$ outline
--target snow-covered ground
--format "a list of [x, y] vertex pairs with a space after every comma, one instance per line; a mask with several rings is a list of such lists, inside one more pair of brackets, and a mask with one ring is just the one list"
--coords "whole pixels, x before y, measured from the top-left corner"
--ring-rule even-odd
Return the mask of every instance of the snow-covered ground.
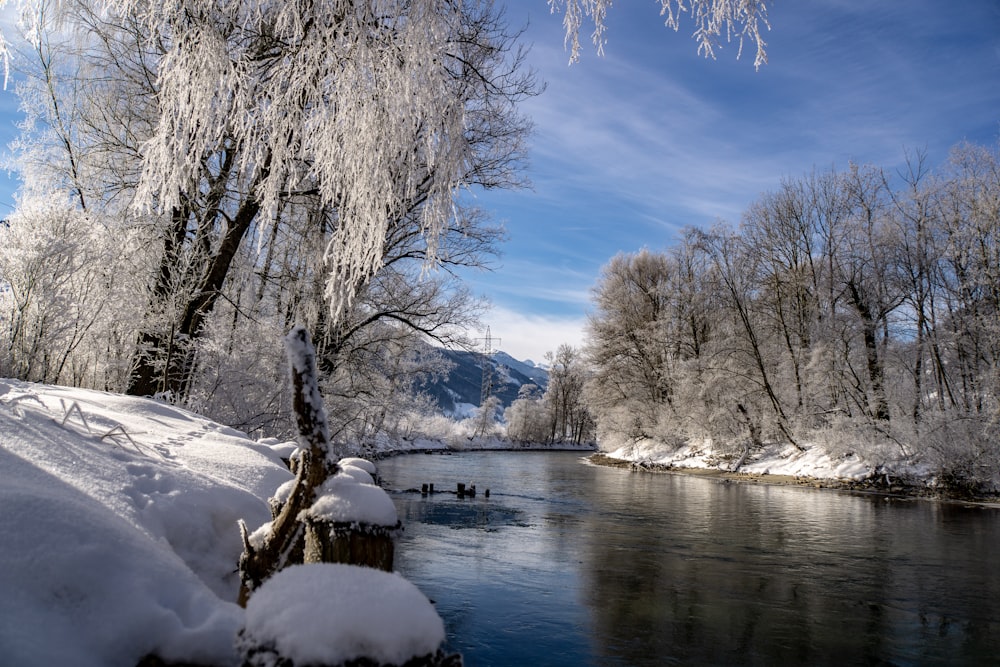
[[[236, 567], [242, 548], [237, 522], [242, 518], [252, 529], [271, 520], [266, 499], [292, 477], [278, 455], [289, 452], [287, 444], [266, 445], [189, 412], [150, 400], [84, 390], [0, 380], [0, 664], [22, 667], [132, 667], [150, 653], [169, 661], [219, 665], [239, 664], [236, 636], [247, 624], [247, 613], [236, 604], [239, 582]], [[377, 590], [398, 590], [407, 601], [420, 594], [391, 579], [378, 582]], [[406, 638], [402, 632], [379, 632], [375, 641], [393, 656], [408, 649], [387, 645], [384, 636]], [[264, 598], [252, 607], [259, 618], [275, 614]], [[423, 626], [434, 623], [425, 607], [415, 616]], [[259, 622], [254, 632], [279, 633], [271, 623], [261, 631]], [[344, 656], [345, 642], [340, 638], [336, 649]], [[399, 619], [383, 610], [371, 612]], [[358, 637], [359, 646], [372, 637]], [[341, 484], [364, 484], [353, 479]], [[329, 627], [322, 634], [329, 641]]]

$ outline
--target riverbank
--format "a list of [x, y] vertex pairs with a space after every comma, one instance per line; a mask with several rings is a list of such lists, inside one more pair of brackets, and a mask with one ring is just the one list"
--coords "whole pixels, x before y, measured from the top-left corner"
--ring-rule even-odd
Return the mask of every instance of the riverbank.
[[[375, 448], [363, 450], [360, 454], [372, 460], [380, 460], [400, 455], [415, 454], [436, 454], [445, 455], [458, 453], [484, 451], [535, 452], [573, 451], [585, 453], [597, 451], [595, 446], [587, 444], [576, 445], [571, 443], [545, 444], [537, 443], [516, 443], [500, 438], [491, 437], [487, 438], [453, 438], [446, 441], [427, 438], [418, 438], [393, 442], [383, 441]], [[289, 446], [295, 447], [296, 443], [290, 441]]]
[[587, 458], [591, 464], [643, 472], [677, 474], [715, 479], [722, 483], [740, 483], [779, 486], [793, 486], [880, 495], [889, 498], [912, 499], [923, 499], [972, 504], [1000, 509], [1000, 494], [964, 494], [950, 493], [921, 484], [908, 483], [904, 480], [893, 480], [887, 476], [871, 475], [859, 478], [822, 478], [805, 475], [774, 474], [767, 472], [733, 472], [717, 468], [686, 466], [622, 459], [599, 452]]

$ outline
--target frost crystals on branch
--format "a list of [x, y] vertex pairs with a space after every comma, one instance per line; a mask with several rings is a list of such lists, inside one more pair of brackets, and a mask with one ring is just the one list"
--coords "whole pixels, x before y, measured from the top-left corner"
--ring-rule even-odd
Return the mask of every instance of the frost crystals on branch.
[[[752, 41], [756, 46], [754, 65], [756, 69], [767, 62], [766, 45], [761, 32], [770, 28], [767, 18], [766, 0], [691, 0], [687, 3], [682, 0], [661, 0], [661, 16], [665, 16], [665, 26], [679, 31], [681, 15], [690, 11], [696, 27], [693, 37], [698, 43], [698, 53], [713, 58], [720, 38], [724, 36], [727, 42], [737, 39], [739, 46], [738, 58], [742, 53], [744, 41]], [[612, 4], [612, 0], [548, 0], [552, 13], [564, 10], [565, 43], [571, 47], [571, 62], [577, 62], [580, 53], [579, 33], [585, 16], [590, 17], [594, 24], [592, 39], [599, 55], [603, 55], [607, 10]]]
[[290, 192], [315, 194], [323, 206], [336, 211], [336, 227], [326, 248], [326, 292], [335, 320], [350, 303], [355, 290], [380, 268], [388, 221], [402, 217], [420, 200], [420, 225], [435, 260], [435, 241], [452, 215], [453, 196], [466, 172], [470, 149], [462, 134], [466, 129], [464, 100], [455, 94], [452, 73], [444, 66], [462, 20], [462, 4], [436, 0], [345, 0], [262, 3], [239, 0], [181, 0], [163, 5], [130, 0], [107, 0], [115, 10], [144, 20], [151, 39], [169, 45], [158, 69], [160, 116], [154, 134], [144, 145], [145, 164], [136, 199], [140, 206], [166, 212], [181, 205], [204, 167], [204, 148], [228, 144], [240, 148], [236, 170], [267, 218], [273, 220]]

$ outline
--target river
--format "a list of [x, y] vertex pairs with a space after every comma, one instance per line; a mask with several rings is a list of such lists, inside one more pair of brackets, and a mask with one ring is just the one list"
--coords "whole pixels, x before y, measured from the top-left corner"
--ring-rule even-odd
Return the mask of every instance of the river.
[[[802, 488], [731, 483], [685, 475], [640, 473], [586, 464], [580, 452], [479, 452], [448, 455], [405, 455], [379, 462], [380, 473], [396, 504], [405, 528], [397, 544], [396, 568], [433, 600], [446, 625], [450, 650], [462, 652], [466, 666], [834, 665], [1000, 665], [1000, 513], [998, 509]], [[478, 485], [476, 498], [402, 492], [425, 483], [453, 491], [458, 482]]]

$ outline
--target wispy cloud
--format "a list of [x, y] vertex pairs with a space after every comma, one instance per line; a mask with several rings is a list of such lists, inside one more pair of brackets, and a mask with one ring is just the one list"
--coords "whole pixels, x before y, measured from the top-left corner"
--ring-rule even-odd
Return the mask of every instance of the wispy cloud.
[[559, 19], [538, 10], [538, 0], [512, 0], [511, 20], [531, 14], [532, 61], [550, 88], [523, 107], [537, 125], [532, 147], [534, 191], [497, 195], [487, 202], [507, 224], [511, 238], [503, 264], [487, 289], [506, 308], [563, 316], [586, 311], [585, 297], [604, 263], [617, 252], [667, 246], [683, 226], [710, 224], [720, 217], [736, 224], [749, 204], [786, 178], [829, 167], [846, 168], [849, 161], [870, 162], [892, 170], [903, 162], [906, 150], [928, 150], [931, 161], [942, 162], [949, 147], [962, 140], [995, 142], [1000, 126], [1000, 4], [964, 3], [944, 9], [934, 0], [913, 0], [904, 7], [875, 5], [865, 0], [823, 0], [775, 5], [771, 10], [770, 63], [756, 74], [748, 61], [735, 61], [735, 47], [721, 52], [717, 61], [699, 59], [692, 41], [664, 29], [653, 8], [640, 3], [616, 4], [611, 11], [606, 58], [585, 52], [583, 62], [567, 67]]
[[569, 344], [579, 348], [583, 343], [584, 338], [583, 334], [586, 318], [581, 316], [573, 317], [556, 317], [520, 312], [500, 307], [493, 308], [487, 318], [487, 323], [490, 327], [492, 336], [500, 340], [497, 347], [520, 360], [531, 360], [537, 363], [543, 362], [546, 352], [555, 352], [561, 344]]

